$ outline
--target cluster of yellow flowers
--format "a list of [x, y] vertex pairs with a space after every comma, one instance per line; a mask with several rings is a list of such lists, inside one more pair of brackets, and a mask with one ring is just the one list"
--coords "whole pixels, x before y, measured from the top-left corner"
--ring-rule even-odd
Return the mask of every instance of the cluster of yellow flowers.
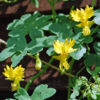
[[69, 69], [69, 65], [67, 61], [69, 54], [69, 53], [73, 53], [71, 52], [78, 50], [76, 49], [71, 48], [74, 46], [75, 42], [75, 40], [70, 40], [69, 42], [67, 38], [64, 43], [63, 43], [58, 40], [55, 41], [53, 45], [54, 45], [54, 49], [57, 54], [61, 54], [57, 56], [53, 56], [54, 58], [60, 61], [59, 67], [61, 71], [62, 69], [63, 71], [63, 66], [67, 71]]
[[85, 10], [81, 8], [79, 11], [79, 9], [73, 10], [70, 12], [71, 17], [74, 21], [78, 22], [82, 22], [76, 26], [79, 26], [77, 27], [83, 28], [83, 35], [86, 36], [90, 34], [90, 27], [93, 25], [94, 21], [92, 20], [93, 21], [88, 21], [88, 19], [92, 17], [94, 13], [94, 11], [92, 7], [90, 7], [87, 5], [85, 9]]
[[5, 69], [4, 67], [4, 71], [3, 74], [6, 78], [6, 80], [14, 81], [13, 82], [12, 84], [11, 82], [12, 91], [15, 91], [19, 89], [20, 85], [20, 81], [24, 81], [23, 77], [24, 79], [24, 67], [23, 69], [21, 65], [17, 66], [14, 70], [11, 64], [10, 68], [7, 64]]

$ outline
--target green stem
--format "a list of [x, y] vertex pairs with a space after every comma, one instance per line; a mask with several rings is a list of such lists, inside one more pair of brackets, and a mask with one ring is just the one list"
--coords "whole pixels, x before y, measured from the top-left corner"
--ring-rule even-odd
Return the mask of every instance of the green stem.
[[[26, 92], [28, 90], [30, 85], [31, 85], [34, 80], [40, 76], [45, 73], [48, 68], [48, 65], [45, 65], [43, 70], [31, 78], [32, 79], [28, 81], [25, 87]], [[53, 59], [51, 58], [49, 62], [50, 63], [52, 63]]]
[[76, 78], [85, 68], [85, 66], [83, 66], [76, 74]]
[[[46, 61], [41, 60], [44, 65], [45, 63], [44, 69], [40, 72], [31, 78], [32, 79], [28, 81], [25, 87], [25, 88], [27, 91], [30, 85], [31, 85], [33, 81], [41, 75], [45, 73], [48, 67], [48, 66], [58, 71], [59, 72], [61, 72], [60, 69], [55, 66], [51, 65], [50, 63], [52, 63], [53, 59], [52, 57], [49, 62], [49, 63], [45, 62]], [[74, 77], [75, 76], [71, 74], [66, 72], [67, 73], [63, 73], [66, 75], [70, 77]], [[29, 54], [27, 55], [29, 56], [34, 59], [35, 59], [35, 57]]]
[[83, 97], [83, 95], [81, 95], [78, 100], [81, 100]]
[[73, 10], [74, 10], [75, 6], [73, 4], [72, 7], [71, 6], [70, 11]]
[[55, 7], [55, 0], [50, 0], [52, 1], [48, 0], [49, 3], [51, 7], [52, 11], [53, 18], [52, 16], [53, 20], [55, 20], [57, 15], [54, 7]]
[[91, 33], [92, 36], [95, 32], [96, 32], [99, 27], [100, 26], [96, 26]]
[[[59, 72], [61, 72], [61, 70], [55, 66], [50, 64], [50, 63], [45, 62], [47, 61], [41, 60], [42, 63], [58, 71]], [[70, 77], [74, 77], [75, 76], [71, 74], [66, 72], [63, 74]], [[29, 53], [28, 56], [29, 56], [34, 59], [35, 59], [35, 57], [30, 55]]]
[[89, 83], [92, 79], [92, 75], [89, 79]]
[[[69, 100], [69, 99], [71, 92], [71, 85], [72, 81], [71, 77], [68, 77], [68, 91], [67, 96], [67, 100]], [[70, 65], [69, 73], [72, 73], [72, 68], [75, 60], [73, 59], [72, 58]]]
[[91, 6], [94, 8], [96, 4], [96, 0], [92, 0], [92, 2]]
[[88, 44], [86, 44], [87, 52], [88, 53], [90, 53], [90, 48]]

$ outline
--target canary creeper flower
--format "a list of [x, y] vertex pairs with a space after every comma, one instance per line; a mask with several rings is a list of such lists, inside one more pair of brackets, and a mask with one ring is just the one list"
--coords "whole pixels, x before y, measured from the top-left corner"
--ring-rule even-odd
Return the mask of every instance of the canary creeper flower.
[[80, 9], [72, 10], [70, 13], [72, 20], [76, 21], [77, 22], [82, 22], [76, 26], [79, 26], [77, 27], [83, 28], [83, 31], [82, 32], [84, 36], [86, 36], [90, 34], [90, 27], [93, 25], [94, 21], [93, 20], [91, 21], [87, 21], [93, 16], [94, 12], [93, 7], [89, 7], [88, 4], [85, 9], [85, 10], [81, 8], [82, 9], [78, 10]]
[[75, 40], [69, 40], [69, 42], [67, 38], [64, 43], [63, 43], [58, 40], [55, 41], [53, 45], [54, 45], [54, 49], [57, 54], [63, 54], [61, 55], [71, 53], [74, 51], [76, 51], [76, 49], [71, 48], [74, 46], [75, 42]]
[[[24, 67], [23, 69], [21, 65], [20, 65], [15, 68], [13, 68], [11, 64], [10, 68], [7, 64], [5, 69], [4, 67], [4, 71], [3, 74], [6, 78], [6, 80], [9, 80], [15, 82], [11, 84], [12, 90], [15, 90], [13, 91], [17, 90], [19, 87], [19, 85], [20, 81], [24, 81], [23, 77], [24, 79]], [[15, 88], [16, 86], [16, 89]]]
[[64, 43], [63, 43], [58, 40], [55, 41], [53, 45], [54, 45], [54, 49], [57, 54], [61, 54], [57, 56], [53, 56], [53, 58], [60, 61], [59, 67], [61, 71], [63, 68], [63, 67], [67, 70], [68, 70], [70, 66], [69, 65], [67, 61], [69, 55], [68, 54], [73, 52], [77, 50], [78, 49], [75, 49], [71, 48], [74, 46], [75, 42], [75, 40], [69, 40], [69, 42], [67, 38]]
[[68, 70], [70, 66], [69, 65], [67, 61], [68, 54], [67, 56], [67, 54], [63, 54], [58, 56], [53, 56], [53, 58], [60, 61], [59, 67], [62, 72], [63, 68], [63, 67], [67, 70]]

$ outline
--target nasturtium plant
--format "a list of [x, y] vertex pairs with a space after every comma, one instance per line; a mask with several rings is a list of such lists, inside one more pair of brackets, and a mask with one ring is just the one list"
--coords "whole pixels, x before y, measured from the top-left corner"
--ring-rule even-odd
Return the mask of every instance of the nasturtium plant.
[[[0, 39], [0, 41], [6, 45], [5, 49], [0, 52], [0, 62], [4, 61], [9, 58], [11, 59], [11, 65], [7, 65], [4, 69], [3, 75], [5, 76], [5, 79], [11, 81], [11, 89], [12, 91], [16, 91], [14, 94], [14, 98], [9, 98], [5, 100], [46, 100], [52, 96], [57, 92], [54, 88], [48, 88], [48, 85], [44, 84], [42, 84], [36, 87], [31, 95], [31, 97], [28, 93], [29, 86], [34, 82], [34, 80], [38, 78], [47, 71], [49, 67], [50, 67], [58, 71], [62, 75], [66, 75], [68, 78], [68, 82], [66, 87], [68, 87], [67, 91], [67, 95], [66, 99], [69, 100], [80, 100], [84, 99], [89, 100], [99, 100], [100, 98], [100, 76], [99, 78], [100, 72], [100, 25], [100, 9], [94, 9], [94, 7], [96, 0], [93, 0], [91, 6], [87, 5], [86, 6], [85, 8], [79, 8], [73, 9], [75, 8], [74, 4], [70, 9], [71, 10], [67, 13], [69, 14], [62, 13], [62, 12], [58, 14], [55, 9], [55, 6], [58, 2], [63, 1], [74, 1], [72, 0], [47, 0], [50, 5], [52, 10], [52, 14], [42, 14], [37, 11], [36, 11], [32, 14], [28, 13], [23, 15], [19, 18], [18, 19], [14, 19], [11, 23], [8, 24], [7, 29], [9, 31], [8, 35], [9, 37], [7, 41], [6, 42]], [[38, 70], [36, 74], [26, 83], [25, 87], [20, 84], [21, 81], [24, 81], [25, 75], [25, 67], [21, 67], [24, 65], [19, 65], [25, 56], [28, 56], [35, 60], [35, 64], [34, 66], [35, 70]], [[38, 9], [39, 5], [39, 1], [37, 0], [32, 0], [32, 1], [36, 6]], [[42, 57], [49, 58], [45, 61]]]

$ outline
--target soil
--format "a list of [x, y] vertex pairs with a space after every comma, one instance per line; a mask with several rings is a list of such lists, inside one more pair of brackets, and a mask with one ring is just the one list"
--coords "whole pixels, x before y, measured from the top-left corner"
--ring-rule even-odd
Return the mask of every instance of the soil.
[[[34, 4], [30, 1], [32, 0], [19, 0], [18, 2], [10, 4], [0, 2], [0, 18], [1, 16], [4, 17], [10, 17], [11, 15], [16, 16], [14, 15], [18, 16], [16, 15], [21, 15], [25, 13], [30, 13], [28, 12], [32, 13], [37, 10], [41, 12], [46, 12], [51, 11], [51, 8], [48, 2], [48, 0], [39, 0], [39, 4], [40, 4], [39, 8], [36, 8]], [[78, 1], [74, 0], [73, 1], [67, 2], [63, 2], [63, 1], [59, 3], [56, 4], [55, 7], [56, 10], [62, 10], [66, 12], [68, 11], [66, 10], [69, 10], [72, 6], [73, 4], [76, 8], [79, 7], [77, 8], [81, 7], [85, 7], [87, 5], [91, 5], [92, 1], [93, 0], [76, 0]], [[100, 5], [100, 0], [97, 0], [96, 4], [96, 8], [97, 6], [99, 9]]]

